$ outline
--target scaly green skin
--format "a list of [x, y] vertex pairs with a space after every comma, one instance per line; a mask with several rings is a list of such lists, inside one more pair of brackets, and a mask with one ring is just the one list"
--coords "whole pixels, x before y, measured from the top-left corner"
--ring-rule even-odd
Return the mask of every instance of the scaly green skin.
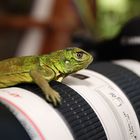
[[50, 87], [48, 83], [52, 80], [60, 81], [61, 82], [63, 78], [70, 74], [87, 67], [92, 61], [93, 59], [91, 55], [83, 50], [79, 48], [68, 48], [66, 49], [57, 51], [50, 54], [39, 56], [28, 56], [12, 58], [1, 61], [0, 62], [0, 88], [8, 87], [9, 86], [13, 86], [20, 83], [29, 83], [33, 82], [37, 84], [42, 90], [46, 97], [47, 101], [52, 102], [55, 106], [59, 103], [61, 102], [61, 98], [58, 92], [57, 92]]

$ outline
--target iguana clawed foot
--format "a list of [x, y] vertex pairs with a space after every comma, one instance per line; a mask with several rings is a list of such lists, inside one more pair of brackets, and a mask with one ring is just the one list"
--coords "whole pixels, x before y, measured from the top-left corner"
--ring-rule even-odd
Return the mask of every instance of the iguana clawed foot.
[[46, 99], [49, 103], [50, 102], [55, 106], [59, 105], [60, 103], [61, 105], [61, 97], [58, 92], [57, 92], [54, 90], [52, 90], [51, 93], [47, 93], [46, 95]]

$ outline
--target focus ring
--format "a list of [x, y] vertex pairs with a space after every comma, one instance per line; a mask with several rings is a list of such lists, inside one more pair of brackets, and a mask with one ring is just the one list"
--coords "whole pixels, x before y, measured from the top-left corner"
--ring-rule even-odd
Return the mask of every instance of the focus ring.
[[[56, 82], [52, 81], [54, 82], [51, 82], [51, 87], [60, 93], [60, 94], [62, 98], [62, 104], [58, 107], [55, 108], [61, 113], [61, 114], [65, 120], [68, 124], [73, 135], [75, 140], [107, 140], [105, 132], [100, 121], [93, 110], [85, 100], [75, 91], [69, 87], [61, 83]], [[28, 90], [33, 92], [39, 95], [40, 96], [42, 96], [41, 92], [42, 92], [37, 86], [33, 84], [32, 86], [27, 84], [26, 84], [19, 86], [21, 87]]]
[[124, 67], [120, 66], [116, 64], [104, 62], [99, 62], [101, 63], [94, 64], [89, 66], [89, 69], [91, 69], [107, 77], [117, 85], [118, 85], [118, 87], [122, 89], [122, 90], [128, 98], [130, 101], [137, 115], [140, 124], [140, 77], [133, 72]]
[[105, 140], [107, 139], [105, 133], [101, 124], [98, 118], [95, 113], [85, 100], [76, 92], [70, 88], [69, 88], [66, 86], [59, 83], [52, 87], [57, 90], [61, 95], [63, 99], [62, 100], [62, 104], [58, 109], [63, 115], [69, 124], [73, 132], [75, 139], [76, 140], [101, 140], [99, 139]]

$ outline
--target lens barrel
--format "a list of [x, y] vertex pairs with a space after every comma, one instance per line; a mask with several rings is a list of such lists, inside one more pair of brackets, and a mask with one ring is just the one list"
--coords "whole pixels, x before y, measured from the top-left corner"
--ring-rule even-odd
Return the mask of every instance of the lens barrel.
[[[5, 140], [12, 139], [16, 140], [22, 139], [26, 140], [31, 139], [36, 140], [40, 139], [42, 140], [49, 139], [47, 140], [56, 139], [79, 140], [129, 140], [140, 140], [140, 126], [139, 128], [140, 120], [140, 74], [136, 72], [131, 67], [130, 69], [126, 66], [124, 66], [118, 62], [102, 62], [100, 63], [91, 64], [86, 70], [79, 71], [75, 74], [71, 75], [64, 79], [63, 83], [53, 81], [50, 83], [52, 88], [59, 92], [62, 98], [62, 103], [58, 107], [54, 107], [46, 102], [44, 97], [40, 88], [34, 84], [21, 84], [13, 88], [0, 89], [0, 100], [1, 104], [0, 105], [1, 109], [0, 114], [0, 138]], [[140, 64], [138, 64], [139, 69], [140, 68]]]

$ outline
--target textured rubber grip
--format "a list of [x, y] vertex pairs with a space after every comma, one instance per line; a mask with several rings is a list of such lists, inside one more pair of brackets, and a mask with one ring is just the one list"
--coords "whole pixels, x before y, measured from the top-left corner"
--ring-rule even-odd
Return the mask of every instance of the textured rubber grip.
[[91, 69], [107, 77], [117, 85], [118, 85], [118, 87], [122, 89], [122, 90], [128, 98], [130, 101], [137, 115], [140, 124], [140, 77], [133, 72], [126, 68], [116, 64], [105, 62], [99, 62], [101, 63], [96, 63], [89, 66], [89, 69]]
[[[100, 121], [93, 110], [89, 105], [79, 94], [69, 87], [61, 83], [56, 82], [52, 81], [54, 82], [51, 82], [51, 85], [55, 90], [59, 92], [62, 98], [62, 104], [56, 108], [61, 114], [69, 126], [75, 140], [107, 140], [104, 130], [100, 122]], [[32, 91], [40, 96], [42, 96], [41, 92], [43, 92], [35, 85], [30, 86], [27, 84], [28, 85], [23, 84], [25, 85], [19, 87], [21, 87], [30, 90], [28, 91]]]

